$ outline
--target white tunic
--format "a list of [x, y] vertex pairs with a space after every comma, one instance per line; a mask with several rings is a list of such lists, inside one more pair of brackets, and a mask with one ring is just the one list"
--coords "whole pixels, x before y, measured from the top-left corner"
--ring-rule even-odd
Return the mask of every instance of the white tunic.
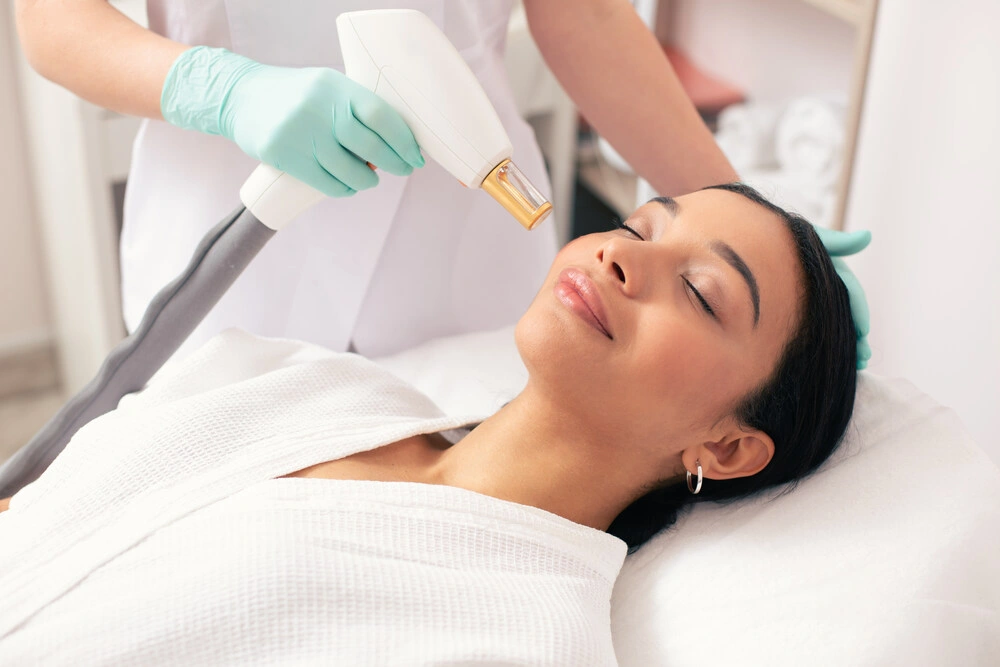
[[[483, 191], [466, 189], [430, 159], [427, 165], [406, 179], [380, 172], [380, 186], [349, 198], [324, 200], [271, 241], [181, 349], [187, 353], [224, 328], [236, 326], [258, 334], [306, 340], [344, 351], [351, 341], [367, 356], [381, 356], [438, 336], [496, 328], [516, 321], [540, 286], [558, 246], [551, 222], [528, 233]], [[444, 30], [481, 82], [511, 137], [515, 161], [546, 194], [550, 190], [540, 152], [530, 128], [518, 115], [506, 75], [503, 56], [511, 1], [454, 0], [362, 1], [147, 0], [151, 29], [181, 42], [224, 47], [267, 64], [289, 66], [328, 66], [343, 71], [334, 18], [343, 11], [388, 7], [411, 7], [425, 12]], [[204, 232], [239, 205], [238, 190], [257, 163], [228, 140], [179, 129], [160, 121], [145, 121], [136, 141], [126, 200], [121, 249], [123, 308], [129, 330], [136, 328], [151, 297], [181, 271]]]
[[180, 364], [138, 396], [84, 428], [40, 479], [17, 494], [0, 520], [0, 664], [284, 665], [289, 664], [413, 665], [466, 664], [615, 665], [610, 629], [610, 596], [627, 547], [617, 538], [541, 510], [449, 486], [276, 477], [420, 433], [450, 430], [484, 415], [445, 416], [421, 393], [356, 355], [331, 353], [289, 341], [267, 341], [229, 331]]

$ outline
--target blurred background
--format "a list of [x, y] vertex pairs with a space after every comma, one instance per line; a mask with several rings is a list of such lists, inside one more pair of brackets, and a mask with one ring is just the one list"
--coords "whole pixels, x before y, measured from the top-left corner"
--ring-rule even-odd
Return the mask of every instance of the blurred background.
[[[1000, 463], [1000, 444], [992, 438], [992, 418], [1000, 402], [1000, 134], [1000, 46], [994, 31], [1000, 24], [1000, 4], [992, 0], [635, 0], [634, 7], [657, 37], [719, 143], [745, 181], [820, 225], [873, 231], [872, 247], [851, 261], [868, 294], [872, 312], [872, 373], [904, 377], [944, 404], [956, 410], [980, 444]], [[95, 107], [37, 76], [22, 59], [14, 30], [12, 1], [0, 7], [0, 198], [6, 209], [0, 219], [0, 462], [22, 445], [68, 396], [83, 387], [124, 332], [118, 294], [117, 244], [132, 142], [139, 122]], [[552, 176], [556, 224], [563, 239], [605, 228], [655, 194], [577, 113], [535, 50], [521, 10], [514, 10], [509, 31], [508, 68], [521, 110], [536, 130]], [[111, 3], [140, 23], [146, 22], [143, 0], [123, 0]]]

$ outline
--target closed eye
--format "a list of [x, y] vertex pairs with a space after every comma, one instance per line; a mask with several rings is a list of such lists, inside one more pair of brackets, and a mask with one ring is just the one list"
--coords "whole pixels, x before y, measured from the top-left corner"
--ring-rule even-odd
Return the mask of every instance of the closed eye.
[[617, 228], [622, 229], [628, 232], [640, 240], [646, 240], [638, 232], [628, 225], [622, 221], [614, 218], [613, 223]]
[[682, 279], [701, 304], [703, 309], [707, 313], [714, 319], [718, 320], [718, 317], [710, 305], [707, 301], [688, 279], [682, 276]]

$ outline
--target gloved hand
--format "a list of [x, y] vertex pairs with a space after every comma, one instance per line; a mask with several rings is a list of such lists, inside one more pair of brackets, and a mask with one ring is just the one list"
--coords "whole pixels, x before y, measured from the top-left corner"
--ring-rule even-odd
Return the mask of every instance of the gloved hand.
[[335, 70], [324, 68], [287, 68], [267, 66], [224, 49], [199, 46], [186, 51], [177, 58], [167, 75], [161, 96], [161, 109], [164, 119], [179, 127], [225, 136], [251, 156], [293, 176], [330, 197], [346, 196], [378, 184], [378, 176], [367, 166], [366, 161], [395, 175], [407, 175], [425, 163], [418, 146], [403, 118], [378, 96]]
[[871, 356], [871, 350], [866, 337], [870, 330], [870, 316], [865, 293], [859, 282], [842, 257], [855, 254], [867, 247], [871, 240], [871, 234], [868, 230], [853, 232], [843, 232], [815, 226], [816, 232], [831, 258], [836, 271], [846, 286], [848, 291], [852, 316], [855, 325], [857, 340], [857, 368], [860, 370], [865, 368]]

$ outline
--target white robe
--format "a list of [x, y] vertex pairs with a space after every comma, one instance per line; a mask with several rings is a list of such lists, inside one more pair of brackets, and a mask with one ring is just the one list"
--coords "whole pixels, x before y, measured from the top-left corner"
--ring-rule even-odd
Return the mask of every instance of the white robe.
[[[308, 340], [340, 352], [352, 342], [366, 357], [382, 356], [440, 336], [492, 329], [515, 322], [526, 309], [545, 276], [558, 247], [554, 227], [549, 221], [528, 233], [485, 192], [466, 189], [431, 159], [407, 179], [380, 172], [380, 185], [351, 197], [322, 201], [273, 238], [189, 338], [176, 357], [185, 355], [223, 329], [236, 326], [256, 334]], [[180, 42], [223, 47], [267, 64], [293, 67], [325, 66], [344, 71], [334, 20], [342, 11], [405, 6], [423, 11], [445, 32], [480, 81], [512, 140], [514, 161], [543, 192], [549, 194], [549, 182], [534, 134], [518, 113], [506, 73], [504, 55], [511, 0], [281, 0], [148, 0], [150, 28]], [[182, 270], [202, 235], [239, 205], [239, 188], [258, 163], [226, 139], [183, 130], [161, 121], [145, 121], [136, 140], [125, 204], [121, 249], [123, 311], [129, 330], [134, 330], [152, 296]]]
[[567, 664], [615, 664], [610, 629], [610, 596], [627, 547], [617, 538], [540, 510], [450, 486], [276, 477], [421, 433], [447, 431], [484, 418], [482, 414], [445, 416], [427, 397], [367, 360], [290, 341], [265, 341], [235, 330], [219, 337], [112, 412], [84, 427], [42, 477], [16, 495], [0, 519], [0, 664]]

